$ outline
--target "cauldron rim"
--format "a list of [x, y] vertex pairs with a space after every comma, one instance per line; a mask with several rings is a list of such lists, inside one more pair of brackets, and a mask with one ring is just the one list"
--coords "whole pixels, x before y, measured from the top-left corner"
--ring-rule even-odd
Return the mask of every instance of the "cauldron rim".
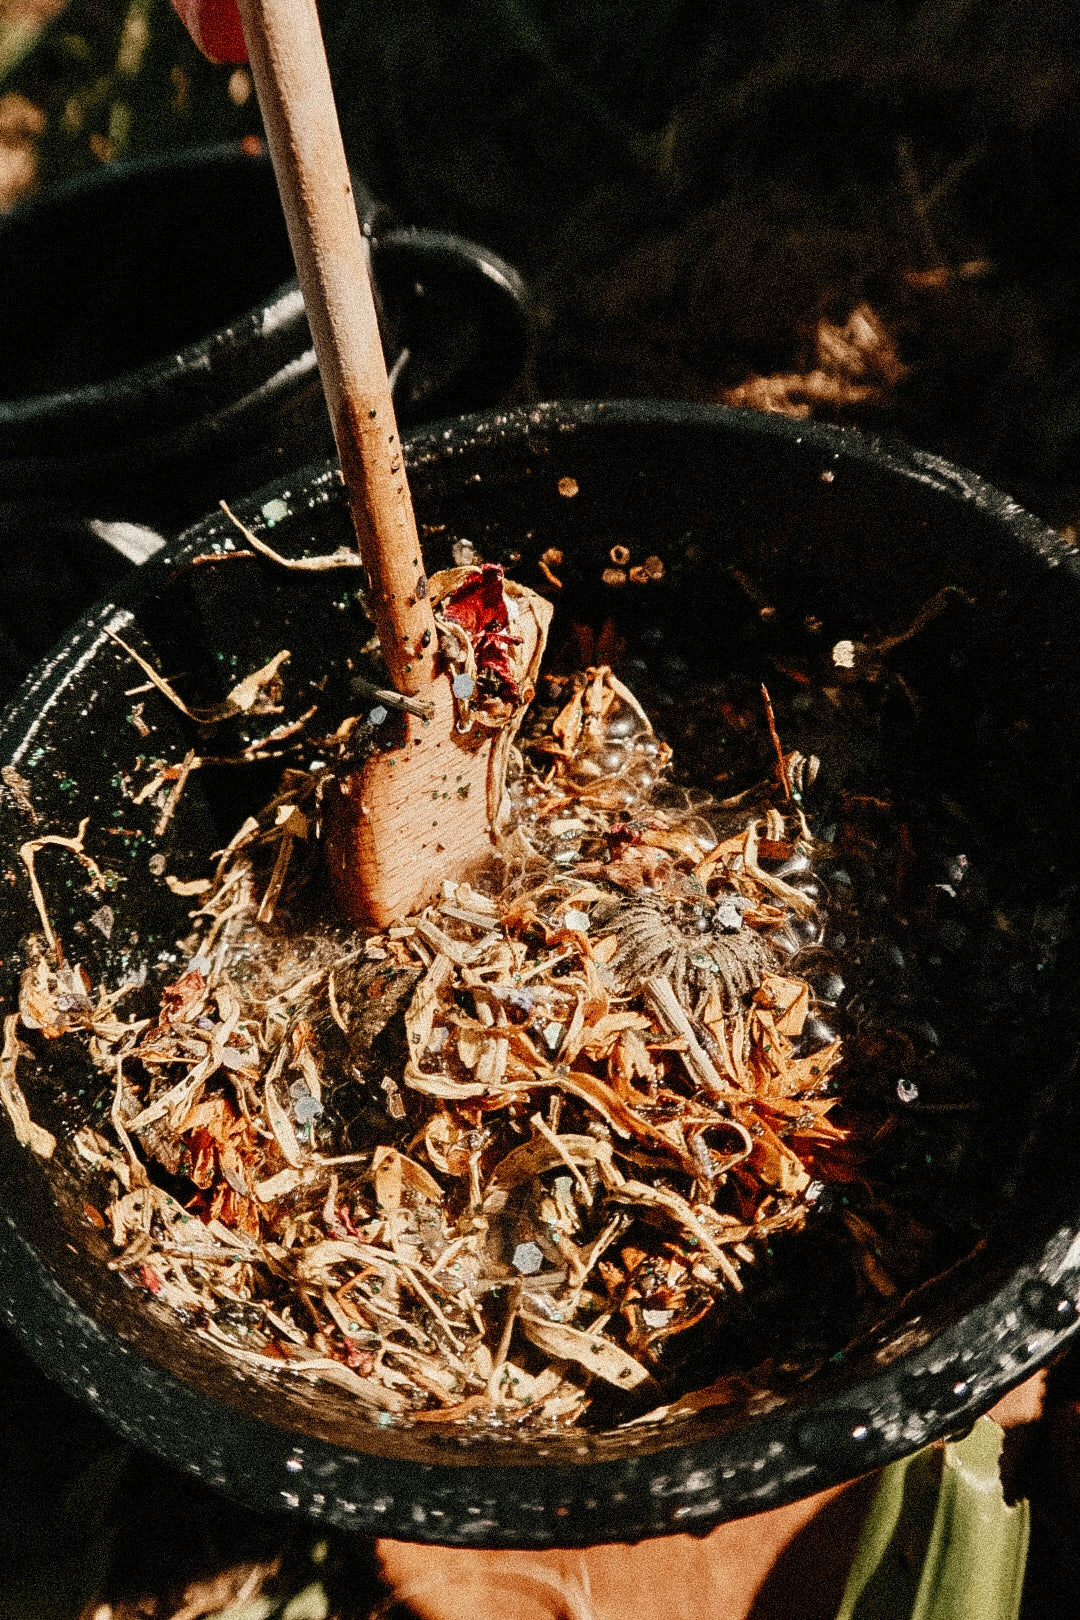
[[[1080, 1283], [1080, 1215], [1018, 1250], [1007, 1269], [959, 1320], [850, 1388], [764, 1412], [743, 1429], [694, 1441], [659, 1438], [627, 1456], [558, 1464], [473, 1464], [468, 1455], [418, 1463], [344, 1448], [255, 1419], [237, 1407], [213, 1402], [103, 1328], [65, 1291], [7, 1207], [0, 1206], [0, 1270], [4, 1316], [34, 1358], [72, 1392], [92, 1401], [122, 1433], [257, 1507], [288, 1509], [362, 1532], [461, 1546], [577, 1545], [712, 1528], [713, 1524], [783, 1503], [880, 1466], [931, 1439], [963, 1429], [998, 1397], [1049, 1359], [1073, 1331]], [[796, 444], [827, 469], [864, 461], [990, 516], [1046, 566], [1076, 572], [1076, 559], [1060, 538], [993, 486], [941, 458], [859, 433], [700, 405], [632, 400], [549, 404], [440, 424], [410, 435], [406, 451], [412, 468], [468, 456], [471, 445], [511, 438], [650, 425], [714, 427], [730, 435]], [[3, 752], [101, 635], [101, 609], [91, 612], [24, 687], [0, 731]], [[247, 505], [254, 513], [274, 499], [334, 498], [337, 476], [330, 465], [304, 470], [255, 494]], [[193, 527], [149, 567], [148, 590], [177, 556], [221, 522], [216, 517]]]

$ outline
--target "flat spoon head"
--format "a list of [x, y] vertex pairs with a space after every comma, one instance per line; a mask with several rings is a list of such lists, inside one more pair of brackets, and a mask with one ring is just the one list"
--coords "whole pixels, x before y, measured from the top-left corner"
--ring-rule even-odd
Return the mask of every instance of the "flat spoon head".
[[515, 712], [496, 730], [477, 722], [462, 732], [450, 673], [439, 674], [424, 694], [433, 703], [430, 716], [403, 715], [404, 738], [393, 748], [375, 750], [359, 769], [330, 787], [325, 805], [324, 838], [332, 887], [340, 909], [352, 922], [381, 929], [437, 899], [445, 879], [460, 880], [498, 850], [507, 821], [506, 773], [510, 750], [534, 690], [551, 614], [551, 604], [520, 586], [507, 582], [506, 594], [515, 607], [513, 666], [519, 696]]

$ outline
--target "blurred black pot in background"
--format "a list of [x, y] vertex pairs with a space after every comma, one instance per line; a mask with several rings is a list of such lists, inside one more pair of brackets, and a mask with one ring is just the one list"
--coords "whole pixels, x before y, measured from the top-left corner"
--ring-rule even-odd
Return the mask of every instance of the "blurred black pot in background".
[[[211, 506], [291, 467], [332, 452], [332, 440], [271, 167], [261, 142], [250, 140], [113, 166], [49, 189], [0, 220], [0, 499], [45, 499], [77, 514], [131, 520], [174, 531]], [[530, 320], [524, 286], [511, 266], [474, 243], [442, 231], [400, 227], [358, 184], [358, 207], [370, 249], [386, 352], [402, 425], [497, 403], [516, 382], [529, 352]]]

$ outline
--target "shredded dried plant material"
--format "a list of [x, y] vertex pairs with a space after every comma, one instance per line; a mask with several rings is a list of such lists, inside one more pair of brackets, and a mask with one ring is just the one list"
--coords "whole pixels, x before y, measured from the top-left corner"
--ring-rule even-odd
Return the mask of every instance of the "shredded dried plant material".
[[[148, 1019], [122, 1019], [119, 992], [94, 991], [81, 967], [66, 965], [48, 921], [23, 977], [19, 1018], [39, 1039], [78, 1038], [110, 1082], [110, 1128], [80, 1130], [74, 1149], [94, 1177], [117, 1267], [192, 1330], [251, 1371], [335, 1382], [376, 1422], [412, 1419], [563, 1426], [581, 1421], [599, 1397], [623, 1419], [665, 1409], [673, 1345], [736, 1298], [776, 1233], [802, 1229], [829, 1179], [850, 1179], [864, 1149], [856, 1125], [835, 1120], [841, 1041], [810, 1028], [813, 994], [796, 969], [801, 942], [824, 924], [804, 875], [819, 852], [798, 798], [817, 763], [781, 753], [772, 779], [733, 800], [671, 806], [669, 754], [637, 700], [607, 666], [545, 678], [511, 760], [512, 827], [501, 856], [467, 882], [446, 882], [439, 902], [371, 937], [301, 921], [317, 863], [323, 771], [286, 769], [271, 803], [239, 829], [205, 878], [178, 885], [198, 903], [188, 958]], [[459, 666], [462, 725], [516, 699], [505, 651], [513, 633], [513, 597], [495, 604], [498, 571], [464, 569], [437, 582], [440, 630]], [[12, 1019], [5, 1030], [3, 1100], [23, 1141], [44, 1153], [14, 1079], [18, 1044]], [[38, 839], [26, 851], [60, 842], [86, 862], [78, 840]], [[252, 680], [261, 692], [284, 654]]]
[[19, 1043], [17, 1034], [18, 1016], [12, 1013], [4, 1019], [2, 1052], [0, 1056], [0, 1100], [10, 1119], [18, 1142], [43, 1158], [51, 1158], [56, 1149], [56, 1139], [52, 1134], [32, 1120], [26, 1100], [16, 1076], [18, 1058], [26, 1051]]
[[721, 394], [721, 403], [802, 419], [810, 417], [816, 409], [833, 409], [861, 405], [885, 406], [893, 402], [898, 387], [910, 372], [900, 359], [894, 339], [872, 308], [864, 303], [857, 306], [842, 327], [821, 317], [815, 327], [813, 364], [800, 371], [763, 376], [754, 374]]
[[75, 837], [71, 838], [58, 835], [49, 835], [27, 841], [19, 849], [19, 855], [27, 872], [32, 894], [50, 950], [59, 957], [59, 945], [48, 915], [36, 870], [36, 857], [41, 850], [47, 847], [57, 847], [72, 851], [90, 874], [91, 885], [96, 888], [105, 888], [104, 879], [97, 863], [84, 852], [84, 840], [89, 821], [85, 817]]
[[330, 554], [292, 558], [283, 556], [265, 543], [237, 518], [225, 501], [221, 500], [219, 504], [220, 509], [242, 536], [249, 547], [288, 571], [316, 573], [347, 569], [354, 570], [363, 567], [362, 559], [354, 547], [340, 547]]
[[171, 683], [159, 674], [147, 660], [107, 625], [104, 631], [146, 674], [152, 686], [156, 688], [185, 716], [200, 724], [213, 724], [242, 715], [280, 714], [280, 668], [291, 656], [288, 650], [282, 649], [263, 667], [238, 682], [220, 703], [192, 708], [182, 699]]

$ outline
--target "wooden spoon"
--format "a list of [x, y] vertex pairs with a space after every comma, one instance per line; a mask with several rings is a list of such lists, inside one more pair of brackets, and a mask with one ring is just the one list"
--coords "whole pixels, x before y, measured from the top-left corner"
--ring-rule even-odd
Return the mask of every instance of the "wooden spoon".
[[[330, 791], [325, 827], [328, 862], [338, 903], [351, 919], [380, 927], [435, 899], [445, 878], [459, 878], [494, 847], [508, 739], [478, 728], [459, 734], [449, 674], [438, 670], [436, 627], [387, 376], [368, 271], [314, 0], [238, 0], [250, 63], [333, 427], [360, 552], [368, 578], [368, 600], [391, 681], [398, 692], [431, 706], [424, 716], [405, 715], [405, 740], [397, 749], [376, 751], [362, 768]], [[531, 671], [538, 662], [550, 609], [537, 597], [538, 611], [520, 616], [518, 666]], [[509, 730], [515, 729], [530, 695], [526, 689]]]

